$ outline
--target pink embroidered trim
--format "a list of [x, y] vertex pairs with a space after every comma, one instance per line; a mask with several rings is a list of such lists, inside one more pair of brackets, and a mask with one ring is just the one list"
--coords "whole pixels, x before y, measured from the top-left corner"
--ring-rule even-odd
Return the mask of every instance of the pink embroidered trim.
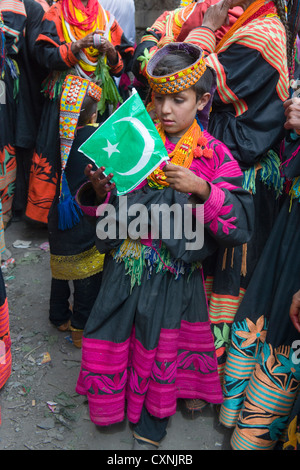
[[138, 422], [142, 408], [144, 404], [152, 415], [162, 418], [176, 413], [176, 398], [201, 398], [212, 403], [221, 403], [223, 399], [217, 368], [217, 360], [214, 347], [214, 343], [209, 322], [201, 323], [190, 323], [182, 320], [180, 329], [162, 329], [157, 348], [149, 351], [135, 338], [134, 329], [130, 338], [122, 343], [118, 344], [107, 341], [83, 338], [82, 359], [82, 364], [76, 388], [77, 393], [87, 395], [89, 403], [91, 420], [98, 425], [108, 425], [124, 420], [125, 399], [127, 402], [127, 415], [129, 420], [134, 423]]

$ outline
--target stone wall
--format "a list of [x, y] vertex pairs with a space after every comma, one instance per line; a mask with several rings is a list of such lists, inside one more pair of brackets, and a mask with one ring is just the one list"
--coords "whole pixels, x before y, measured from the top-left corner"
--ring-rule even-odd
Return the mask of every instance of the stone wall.
[[181, 0], [135, 0], [136, 18], [136, 23], [137, 43], [147, 27], [152, 25], [159, 15], [165, 11], [169, 10], [173, 10], [179, 6]]

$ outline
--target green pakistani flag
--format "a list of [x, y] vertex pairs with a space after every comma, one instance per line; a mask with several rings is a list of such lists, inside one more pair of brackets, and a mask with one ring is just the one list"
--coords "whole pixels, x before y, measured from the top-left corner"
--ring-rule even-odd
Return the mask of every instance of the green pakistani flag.
[[115, 182], [118, 195], [122, 195], [127, 193], [132, 190], [163, 162], [168, 160], [168, 155], [161, 138], [141, 99], [136, 91], [80, 146], [79, 150], [95, 163], [97, 167], [105, 166], [105, 175], [113, 173], [112, 181]]

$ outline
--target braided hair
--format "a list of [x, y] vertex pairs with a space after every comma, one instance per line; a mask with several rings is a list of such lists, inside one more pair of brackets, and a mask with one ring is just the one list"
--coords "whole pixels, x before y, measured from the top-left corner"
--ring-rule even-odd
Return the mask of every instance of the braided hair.
[[286, 44], [287, 62], [290, 75], [292, 71], [293, 69], [294, 57], [294, 44], [289, 26], [288, 19], [286, 14], [285, 7], [281, 0], [273, 0], [277, 10], [280, 19], [284, 26], [286, 33]]

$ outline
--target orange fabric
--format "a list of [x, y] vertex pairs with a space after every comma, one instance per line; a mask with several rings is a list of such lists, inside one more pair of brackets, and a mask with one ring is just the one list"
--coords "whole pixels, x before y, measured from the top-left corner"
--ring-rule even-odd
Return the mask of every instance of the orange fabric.
[[47, 0], [34, 0], [42, 6], [45, 12], [49, 10], [50, 6], [49, 5], [46, 1]]
[[[250, 18], [259, 12], [257, 11], [265, 5], [265, 0], [257, 0], [252, 3], [236, 21], [232, 26], [228, 32], [224, 35], [218, 44], [215, 51], [217, 53], [222, 47], [225, 42], [240, 28], [247, 22], [252, 19]], [[266, 6], [269, 10], [270, 13], [277, 13], [276, 7], [271, 0]], [[266, 9], [260, 14], [263, 16], [267, 15]], [[258, 15], [254, 17], [258, 17], [261, 15]]]
[[11, 355], [11, 342], [9, 328], [9, 315], [7, 299], [5, 299], [4, 303], [0, 307], [0, 389], [2, 388], [8, 379], [11, 373], [12, 358]]
[[30, 174], [28, 196], [26, 211], [26, 216], [34, 220], [47, 224], [48, 222], [48, 213], [55, 195], [57, 180], [57, 174], [55, 178], [50, 178], [51, 170], [51, 166], [47, 161], [45, 157], [41, 157], [34, 152]]

